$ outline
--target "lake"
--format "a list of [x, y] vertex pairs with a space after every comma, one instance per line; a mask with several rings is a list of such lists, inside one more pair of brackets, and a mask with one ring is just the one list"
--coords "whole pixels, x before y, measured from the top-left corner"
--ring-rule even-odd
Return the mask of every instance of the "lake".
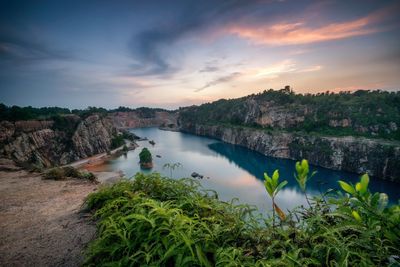
[[[190, 177], [192, 172], [196, 172], [204, 176], [200, 181], [204, 188], [216, 190], [221, 200], [229, 201], [234, 198], [238, 198], [240, 202], [257, 206], [262, 213], [271, 209], [271, 201], [263, 185], [263, 173], [267, 172], [270, 176], [275, 169], [279, 169], [281, 180], [287, 180], [288, 184], [278, 195], [276, 199], [279, 206], [285, 210], [301, 205], [306, 205], [306, 201], [293, 176], [295, 169], [295, 161], [268, 157], [256, 152], [237, 145], [228, 144], [218, 140], [179, 132], [164, 131], [157, 128], [139, 128], [129, 130], [142, 138], [156, 141], [154, 146], [147, 141], [137, 141], [139, 147], [123, 156], [109, 160], [102, 166], [103, 170], [113, 171], [122, 170], [127, 177], [132, 177], [138, 172], [149, 172], [156, 171], [166, 176], [175, 178]], [[316, 175], [307, 184], [308, 195], [317, 195], [331, 188], [335, 190], [339, 188], [337, 181], [341, 179], [354, 183], [359, 180], [359, 176], [351, 173], [331, 170], [311, 165], [311, 171], [317, 171]], [[374, 192], [384, 192], [388, 194], [391, 201], [397, 201], [400, 197], [400, 190], [397, 190], [399, 184], [371, 178], [370, 189]], [[140, 170], [138, 155], [143, 147], [147, 147], [153, 155], [154, 168], [149, 171]], [[183, 166], [170, 172], [168, 168], [163, 168], [164, 164], [179, 162]]]

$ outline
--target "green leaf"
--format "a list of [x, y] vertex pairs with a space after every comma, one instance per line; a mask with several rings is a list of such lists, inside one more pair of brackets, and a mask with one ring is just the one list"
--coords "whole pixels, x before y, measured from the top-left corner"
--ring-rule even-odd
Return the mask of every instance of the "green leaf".
[[211, 265], [207, 258], [203, 252], [200, 246], [196, 244], [195, 246], [196, 250], [197, 257], [199, 261], [202, 265], [203, 266], [207, 266], [211, 267]]
[[343, 181], [340, 180], [338, 181], [342, 189], [346, 192], [350, 194], [355, 194], [355, 190], [354, 187], [347, 183]]
[[272, 176], [272, 179], [274, 187], [276, 187], [278, 185], [279, 175], [279, 171], [277, 170], [275, 170]]
[[273, 190], [272, 186], [268, 180], [266, 180], [264, 184], [267, 191], [271, 198], [272, 197], [273, 197], [274, 188]]
[[317, 172], [318, 171], [313, 171], [310, 177], [310, 178], [314, 176]]
[[359, 222], [362, 222], [362, 220], [358, 212], [356, 211], [352, 211], [352, 214], [355, 219]]
[[301, 169], [300, 162], [296, 162], [295, 166], [296, 170], [296, 171], [298, 174], [301, 173], [302, 167]]
[[388, 204], [388, 195], [384, 193], [380, 193], [379, 196], [379, 205], [378, 209], [381, 211], [385, 209]]
[[359, 181], [358, 184], [357, 182], [355, 188], [357, 192], [360, 192], [362, 189], [362, 185]]
[[285, 186], [286, 186], [288, 182], [286, 180], [282, 182], [277, 186], [277, 187], [274, 192], [274, 196]]
[[369, 178], [368, 174], [365, 174], [361, 176], [361, 182], [360, 180], [361, 188], [360, 193], [363, 194], [367, 192], [369, 182]]
[[309, 171], [309, 165], [307, 160], [305, 159], [304, 158], [301, 162], [301, 168], [303, 169], [303, 173], [307, 174]]

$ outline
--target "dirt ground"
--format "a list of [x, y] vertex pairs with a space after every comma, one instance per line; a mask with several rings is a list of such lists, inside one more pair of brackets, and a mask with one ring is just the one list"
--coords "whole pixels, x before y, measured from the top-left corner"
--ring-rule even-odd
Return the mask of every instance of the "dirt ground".
[[94, 238], [96, 229], [88, 214], [79, 211], [85, 197], [97, 188], [97, 185], [86, 181], [74, 180], [55, 181], [51, 180], [43, 180], [40, 175], [0, 164], [0, 266], [80, 266], [83, 260], [83, 252], [88, 242]]

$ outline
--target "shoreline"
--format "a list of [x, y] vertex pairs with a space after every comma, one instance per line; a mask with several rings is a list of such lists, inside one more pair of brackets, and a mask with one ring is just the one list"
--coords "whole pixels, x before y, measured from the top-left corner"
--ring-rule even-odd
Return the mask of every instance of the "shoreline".
[[65, 166], [70, 166], [79, 169], [83, 169], [91, 172], [97, 177], [97, 181], [102, 184], [111, 184], [116, 182], [123, 178], [125, 175], [122, 170], [112, 171], [96, 170], [96, 166], [105, 165], [106, 161], [114, 157], [119, 157], [122, 150], [125, 145], [128, 147], [128, 150], [135, 150], [138, 146], [136, 143], [126, 140], [126, 144], [117, 148], [110, 151], [109, 153], [105, 152], [83, 159], [64, 165]]

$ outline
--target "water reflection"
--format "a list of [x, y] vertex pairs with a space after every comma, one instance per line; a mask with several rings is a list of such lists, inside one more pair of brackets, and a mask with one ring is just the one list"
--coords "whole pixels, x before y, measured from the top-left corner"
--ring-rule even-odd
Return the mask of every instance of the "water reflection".
[[[277, 201], [282, 209], [289, 209], [306, 203], [304, 196], [300, 191], [293, 176], [294, 170], [294, 161], [267, 157], [261, 154], [242, 147], [224, 143], [217, 140], [183, 133], [163, 131], [156, 128], [143, 128], [132, 130], [136, 135], [156, 141], [154, 147], [146, 141], [137, 142], [141, 146], [133, 151], [129, 151], [127, 155], [111, 160], [103, 166], [104, 170], [121, 170], [129, 177], [140, 171], [145, 172], [156, 171], [170, 177], [170, 170], [163, 168], [163, 164], [179, 162], [184, 166], [173, 171], [173, 177], [189, 177], [194, 171], [210, 178], [199, 180], [204, 187], [217, 191], [219, 196], [222, 200], [229, 201], [233, 198], [239, 198], [241, 203], [255, 205], [263, 212], [270, 210], [271, 202], [264, 188], [263, 177], [264, 172], [272, 173], [275, 169], [279, 169], [281, 177], [288, 181], [288, 185], [278, 194]], [[309, 195], [319, 194], [319, 190], [323, 192], [330, 188], [338, 188], [337, 180], [342, 179], [354, 182], [358, 179], [357, 175], [329, 170], [312, 166], [313, 170], [319, 171], [308, 184]], [[151, 171], [140, 170], [138, 155], [142, 147], [147, 147], [153, 155], [154, 167]], [[400, 193], [395, 190], [395, 185], [391, 182], [371, 180], [372, 189], [388, 193], [392, 199], [399, 198]], [[155, 156], [160, 154], [160, 158]]]

